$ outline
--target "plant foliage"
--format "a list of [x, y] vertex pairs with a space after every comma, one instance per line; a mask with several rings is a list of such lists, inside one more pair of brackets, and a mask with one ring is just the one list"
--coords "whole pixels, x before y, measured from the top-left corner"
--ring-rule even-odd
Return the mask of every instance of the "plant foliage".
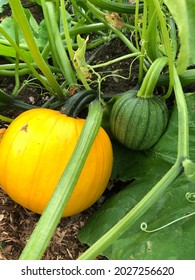
[[[90, 115], [94, 122], [95, 115], [99, 110], [96, 128], [90, 123], [83, 141], [87, 143], [89, 136], [93, 139], [97, 129], [100, 125], [103, 108], [107, 115], [103, 120], [109, 131], [109, 113], [118, 96], [111, 98], [102, 92], [102, 81], [109, 76], [118, 77], [118, 73], [111, 72], [107, 73], [105, 67], [128, 58], [134, 58], [129, 73], [135, 60], [138, 65], [137, 86], [139, 98], [153, 98], [153, 94], [163, 99], [168, 106], [170, 115], [169, 123], [165, 133], [155, 146], [145, 151], [136, 151], [130, 150], [117, 143], [112, 139], [114, 151], [114, 165], [111, 181], [114, 187], [121, 180], [126, 186], [120, 191], [112, 186], [111, 196], [88, 221], [79, 234], [80, 241], [92, 245], [80, 258], [92, 259], [101, 253], [111, 259], [195, 259], [193, 236], [195, 232], [194, 220], [195, 208], [195, 192], [194, 188], [195, 168], [195, 93], [185, 93], [184, 85], [190, 85], [195, 82], [195, 48], [195, 7], [194, 0], [138, 0], [132, 1], [88, 0], [74, 0], [66, 1], [38, 0], [30, 2], [42, 9], [42, 20], [38, 22], [20, 0], [0, 0], [0, 11], [3, 11], [4, 5], [9, 5], [13, 16], [3, 18], [0, 24], [0, 54], [3, 58], [3, 62], [0, 66], [0, 75], [15, 77], [15, 87], [11, 95], [0, 89], [0, 108], [3, 113], [9, 108], [29, 109], [29, 105], [21, 101], [19, 96], [22, 86], [19, 78], [27, 74], [33, 79], [39, 82], [49, 98], [41, 107], [60, 109], [68, 107], [72, 102], [70, 96], [76, 101], [72, 107], [77, 112], [96, 98], [97, 102], [94, 111]], [[63, 205], [56, 203], [59, 190], [72, 173], [65, 168], [64, 174], [54, 192], [55, 203], [51, 200], [33, 233], [21, 258], [41, 258], [61, 217]], [[97, 47], [110, 42], [113, 38], [117, 38], [126, 45], [129, 52], [120, 57], [98, 64], [94, 63]], [[74, 187], [73, 182], [66, 197], [61, 196], [66, 203]], [[90, 59], [86, 60], [86, 51], [95, 48]], [[88, 92], [93, 92], [92, 97], [86, 94], [76, 95], [84, 89]], [[13, 121], [0, 114], [0, 119], [8, 122]], [[93, 141], [91, 140], [83, 156], [83, 161], [89, 148]], [[40, 248], [34, 249], [36, 243], [40, 241]], [[42, 232], [48, 232], [43, 237]], [[49, 216], [53, 222], [48, 221]], [[157, 63], [162, 60], [162, 64]]]
[[[195, 190], [194, 184], [189, 182], [183, 174], [175, 180], [156, 203], [128, 230], [102, 254], [111, 259], [195, 259], [195, 253], [193, 249], [195, 228], [194, 218], [195, 210], [195, 203], [193, 202], [193, 194]], [[125, 182], [134, 179], [134, 182], [130, 184], [107, 201], [91, 218], [80, 232], [80, 240], [91, 245], [97, 240], [126, 214], [149, 190], [167, 171], [176, 160], [177, 150], [177, 106], [175, 105], [169, 124], [167, 131], [155, 147], [145, 153], [135, 152], [129, 150], [117, 144], [114, 145], [114, 156], [115, 160], [112, 177], [112, 180], [120, 180]], [[189, 94], [186, 98], [188, 105], [188, 110], [190, 118], [190, 149], [191, 159], [195, 161], [195, 94]], [[140, 228], [142, 224], [143, 228], [147, 223], [147, 230], [152, 232], [147, 232]], [[191, 192], [192, 199], [187, 199]], [[183, 216], [187, 216], [180, 220]]]

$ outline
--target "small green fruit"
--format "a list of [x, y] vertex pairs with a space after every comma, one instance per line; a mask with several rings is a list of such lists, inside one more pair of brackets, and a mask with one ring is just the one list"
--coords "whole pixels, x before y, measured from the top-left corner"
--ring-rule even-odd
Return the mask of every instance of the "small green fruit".
[[110, 120], [110, 125], [113, 136], [122, 144], [131, 149], [136, 150], [143, 150], [151, 148], [160, 138], [165, 131], [168, 121], [168, 110], [166, 105], [164, 101], [160, 98], [156, 96], [152, 98], [142, 98], [136, 96], [137, 91], [133, 90], [119, 97], [113, 106], [111, 113]]

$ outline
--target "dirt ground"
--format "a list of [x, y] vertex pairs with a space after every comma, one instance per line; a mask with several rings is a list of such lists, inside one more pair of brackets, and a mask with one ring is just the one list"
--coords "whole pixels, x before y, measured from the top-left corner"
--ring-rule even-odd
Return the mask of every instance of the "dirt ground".
[[[21, 253], [40, 216], [25, 209], [13, 201], [0, 189], [0, 260], [17, 260]], [[87, 245], [81, 244], [78, 240], [77, 235], [80, 229], [100, 204], [98, 202], [89, 209], [78, 215], [62, 219], [56, 230], [48, 248], [43, 257], [44, 260], [72, 259], [76, 259], [81, 253], [87, 249]], [[119, 74], [127, 78], [127, 79], [112, 77], [107, 78], [102, 84], [102, 91], [107, 94], [121, 93], [136, 85], [136, 76], [137, 70], [135, 65], [134, 71], [130, 78], [128, 78], [131, 60], [125, 60], [111, 66], [103, 70], [113, 72], [117, 70]], [[93, 64], [116, 58], [129, 52], [125, 45], [118, 39], [115, 39], [107, 44], [98, 48]], [[22, 89], [19, 96], [20, 100], [30, 104], [40, 106], [44, 103], [45, 96], [44, 92], [37, 81], [33, 81], [37, 84], [29, 84]], [[11, 94], [15, 84], [15, 78], [0, 76], [0, 83], [1, 87], [6, 93]], [[9, 109], [0, 113], [8, 117], [15, 117], [21, 113], [21, 111], [13, 109]], [[86, 53], [89, 60], [97, 49]], [[0, 128], [9, 126], [7, 123], [0, 121]], [[30, 77], [27, 76], [25, 77], [21, 77], [21, 82]], [[10, 11], [8, 7], [5, 13], [9, 14]], [[4, 63], [3, 59], [0, 57], [0, 63]], [[104, 199], [106, 199], [106, 195], [104, 193]], [[99, 259], [104, 258], [100, 256]]]

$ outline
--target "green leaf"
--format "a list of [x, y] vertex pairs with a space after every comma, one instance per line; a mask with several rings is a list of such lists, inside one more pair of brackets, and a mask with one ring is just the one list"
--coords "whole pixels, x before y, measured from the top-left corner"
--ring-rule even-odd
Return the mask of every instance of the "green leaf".
[[[11, 17], [7, 17], [3, 19], [1, 23], [1, 26], [11, 38], [15, 41], [15, 31], [14, 22], [12, 18]], [[24, 43], [23, 38], [23, 36], [20, 30], [18, 30], [19, 41], [20, 43]], [[0, 39], [5, 39], [3, 35], [1, 33], [0, 35]]]
[[7, 46], [0, 44], [0, 54], [1, 56], [14, 57], [15, 59], [16, 55], [16, 51], [13, 47]]
[[[166, 132], [160, 140], [151, 151], [155, 153], [156, 157], [160, 157], [167, 161], [171, 163], [174, 163], [176, 159], [177, 151], [177, 117], [178, 113], [176, 109], [176, 105], [175, 104], [175, 109], [172, 113], [169, 123], [169, 125]], [[186, 93], [185, 95], [187, 96], [186, 100], [188, 108], [189, 119], [190, 135], [190, 155], [192, 160], [195, 161], [195, 108], [195, 94], [193, 93]]]
[[[38, 24], [29, 10], [25, 9], [24, 9], [26, 17], [27, 17], [29, 23], [35, 39], [38, 47], [41, 49], [43, 49], [48, 41], [48, 36], [46, 27], [45, 22], [45, 20], [41, 21], [40, 24]], [[7, 17], [3, 19], [1, 23], [1, 26], [11, 38], [12, 39], [15, 41], [15, 32], [14, 21], [11, 17]], [[23, 48], [28, 49], [28, 45], [27, 45], [23, 35], [19, 27], [18, 26], [18, 31], [19, 43], [22, 49]], [[2, 34], [0, 34], [0, 38], [5, 44], [9, 44]]]
[[35, 0], [35, 2], [39, 5], [41, 5], [41, 0]]
[[[153, 207], [130, 229], [121, 236], [105, 253], [105, 255], [112, 259], [194, 259], [195, 253], [193, 249], [195, 228], [194, 221], [195, 216], [187, 217], [176, 222], [177, 219], [183, 217], [189, 213], [195, 213], [195, 204], [188, 201], [185, 196], [187, 192], [191, 193], [194, 189], [193, 185], [187, 182], [183, 175], [179, 180], [177, 180]], [[146, 223], [148, 227], [147, 230], [152, 232], [146, 232], [141, 229], [141, 223]], [[168, 226], [165, 226], [169, 223], [173, 222], [174, 220], [175, 222]], [[164, 226], [164, 228], [157, 230]]]
[[[6, 46], [2, 44], [0, 44], [0, 55], [3, 56], [15, 58], [16, 56], [16, 52], [15, 48], [8, 46]], [[21, 50], [21, 51], [29, 61], [33, 62], [32, 56], [31, 56], [30, 52], [25, 50]]]
[[0, 0], [0, 13], [3, 12], [3, 5], [7, 4], [9, 1], [7, 0]]
[[[194, 245], [195, 223], [195, 204], [191, 198], [194, 198], [195, 187], [193, 183], [189, 182], [184, 173], [176, 179], [156, 203], [127, 231], [102, 254], [111, 259], [195, 259]], [[112, 180], [120, 180], [127, 181], [134, 178], [134, 182], [129, 185], [106, 201], [103, 205], [88, 221], [79, 233], [79, 237], [82, 242], [92, 245], [97, 240], [137, 204], [143, 197], [160, 179], [171, 167], [176, 158], [177, 148], [177, 108], [175, 104], [167, 130], [164, 135], [154, 148], [142, 153], [129, 150], [117, 144], [113, 144], [115, 162], [112, 176]], [[190, 143], [190, 150], [191, 158], [194, 162], [195, 158], [195, 94], [187, 94], [186, 97], [189, 113]], [[147, 232], [140, 228], [142, 223], [146, 223], [148, 226], [147, 230], [153, 232]]]
[[177, 69], [179, 74], [181, 74], [185, 71], [188, 66], [194, 64], [195, 62], [195, 47], [194, 49], [195, 41], [195, 16], [194, 18], [195, 10], [195, 5], [194, 0], [166, 0], [164, 1], [171, 13], [177, 25], [179, 32], [180, 45], [180, 49], [177, 62]]
[[48, 42], [48, 37], [47, 28], [45, 23], [45, 19], [44, 21], [43, 19], [39, 25], [39, 28], [37, 34], [35, 36], [37, 44], [41, 50], [43, 49]]

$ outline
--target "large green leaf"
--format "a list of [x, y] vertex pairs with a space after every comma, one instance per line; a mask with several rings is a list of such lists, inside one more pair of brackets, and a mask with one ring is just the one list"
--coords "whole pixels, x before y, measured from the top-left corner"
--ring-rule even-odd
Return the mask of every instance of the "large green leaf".
[[[44, 20], [38, 25], [31, 13], [30, 14], [29, 10], [25, 10], [26, 15], [28, 19], [32, 32], [39, 48], [42, 49], [43, 49], [48, 40], [47, 33], [45, 25]], [[7, 17], [3, 19], [0, 25], [4, 29], [11, 39], [15, 41], [15, 26], [14, 21], [11, 17]], [[18, 31], [17, 29], [18, 35], [18, 40], [21, 48], [29, 49], [28, 48], [28, 47], [25, 40], [23, 35], [21, 31], [18, 26]], [[4, 39], [1, 41], [5, 40], [5, 44], [9, 44], [8, 42], [6, 43], [6, 40], [2, 34], [0, 34], [0, 39]]]
[[[37, 22], [32, 14], [29, 9], [24, 9], [26, 17], [27, 17], [30, 27], [37, 45], [41, 51], [42, 50], [48, 42], [48, 36], [46, 24], [44, 19], [39, 23], [37, 23]], [[12, 17], [5, 17], [0, 24], [0, 25], [9, 36], [11, 39], [15, 41], [15, 30], [16, 26]], [[27, 49], [28, 51], [28, 46], [22, 33], [19, 27], [17, 25], [18, 39], [21, 49]], [[72, 26], [71, 19], [71, 16], [68, 12], [67, 15], [68, 24], [69, 30]], [[7, 45], [9, 45], [9, 43], [0, 32], [0, 39], [2, 39], [1, 42]], [[61, 34], [64, 32], [62, 19], [60, 17], [60, 30]], [[13, 57], [13, 55], [10, 51], [10, 56]], [[0, 4], [1, 6], [1, 1]]]
[[[1, 44], [0, 45], [0, 56], [12, 57], [15, 58], [16, 56], [16, 51], [14, 47], [8, 46]], [[31, 56], [30, 52], [25, 50], [21, 49], [22, 54], [31, 62], [33, 62], [32, 56]]]
[[[151, 233], [143, 231], [140, 227], [143, 222], [147, 223], [149, 230], [157, 229], [178, 219], [191, 213], [195, 213], [195, 204], [186, 199], [186, 193], [195, 193], [195, 185], [189, 182], [183, 174], [177, 180], [169, 186], [167, 190], [155, 204], [127, 231], [106, 250], [103, 254], [112, 259], [195, 259], [195, 254], [194, 247], [195, 243], [194, 239], [195, 229], [195, 216], [192, 215], [173, 223], [166, 227]], [[155, 147], [149, 151], [142, 153], [133, 152], [119, 145], [114, 144], [114, 150], [115, 160], [112, 178], [113, 180], [117, 178], [121, 180], [128, 181], [134, 177], [135, 181], [105, 202], [103, 206], [92, 216], [80, 232], [79, 237], [81, 241], [90, 245], [94, 243], [98, 239], [115, 224], [140, 200], [171, 167], [176, 157], [177, 149], [177, 109], [175, 104], [166, 133], [164, 135]], [[189, 112], [190, 138], [190, 149], [191, 159], [195, 161], [195, 94], [190, 94], [186, 98]]]
[[[175, 109], [172, 113], [166, 133], [155, 146], [152, 150], [152, 152], [156, 154], [157, 157], [161, 157], [166, 161], [172, 163], [174, 163], [176, 159], [177, 149], [177, 115], [178, 113], [175, 105]], [[195, 161], [195, 93], [189, 93], [185, 95], [187, 96], [186, 100], [188, 108], [189, 119], [190, 135], [190, 154], [191, 158]]]
[[165, 3], [169, 9], [177, 25], [179, 31], [180, 45], [180, 49], [177, 63], [178, 73], [183, 73], [189, 65], [191, 65], [195, 63], [195, 47], [194, 49], [195, 41], [195, 16], [194, 18], [195, 12], [195, 1], [193, 0], [164, 0]]

